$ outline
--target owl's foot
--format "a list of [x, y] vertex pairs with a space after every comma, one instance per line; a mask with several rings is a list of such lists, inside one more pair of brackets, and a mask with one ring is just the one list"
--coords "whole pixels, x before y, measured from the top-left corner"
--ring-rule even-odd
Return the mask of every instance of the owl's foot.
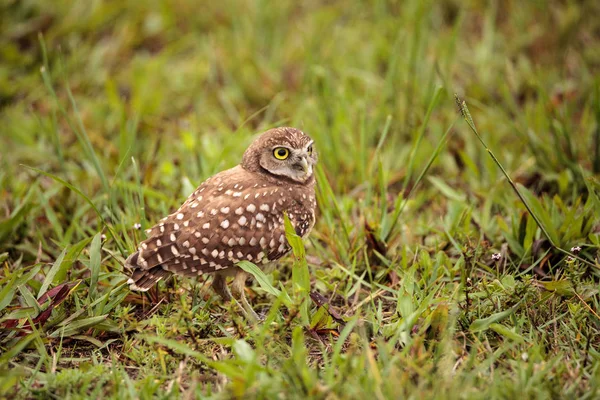
[[230, 302], [233, 298], [246, 318], [251, 323], [255, 323], [261, 321], [261, 319], [248, 302], [245, 296], [245, 282], [247, 274], [243, 272], [238, 272], [236, 275], [232, 284], [233, 296], [226, 283], [226, 276], [224, 275], [216, 274], [213, 281], [212, 286], [216, 293], [222, 298], [225, 303]]
[[243, 310], [247, 319], [252, 323], [256, 323], [261, 320], [258, 315], [253, 309], [246, 299], [245, 294], [245, 284], [247, 276], [246, 272], [240, 271], [236, 275], [233, 281], [232, 286], [232, 290], [236, 298], [241, 304]]

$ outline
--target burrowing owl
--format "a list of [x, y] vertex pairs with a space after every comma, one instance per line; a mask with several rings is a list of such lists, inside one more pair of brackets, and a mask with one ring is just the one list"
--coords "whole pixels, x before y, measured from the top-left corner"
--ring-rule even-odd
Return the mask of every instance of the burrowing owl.
[[195, 190], [177, 211], [163, 219], [155, 226], [147, 231], [149, 238], [139, 244], [138, 250], [127, 259], [126, 264], [133, 271], [128, 282], [131, 289], [145, 291], [172, 273], [185, 276], [195, 276], [214, 273], [213, 288], [226, 302], [232, 298], [226, 283], [226, 277], [234, 276], [232, 289], [248, 312], [252, 312], [244, 296], [246, 273], [235, 264], [242, 260], [247, 260], [261, 266], [278, 259], [290, 251], [284, 232], [284, 213], [288, 214], [297, 234], [305, 238], [314, 226], [316, 209], [314, 167], [317, 161], [317, 155], [311, 138], [299, 130], [287, 127], [267, 130], [251, 144], [244, 153], [241, 164], [231, 169], [223, 171], [206, 180]]

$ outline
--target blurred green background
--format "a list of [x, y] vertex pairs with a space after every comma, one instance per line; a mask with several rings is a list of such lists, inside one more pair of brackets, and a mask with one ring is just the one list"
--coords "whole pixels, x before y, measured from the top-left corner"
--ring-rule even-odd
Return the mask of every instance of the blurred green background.
[[[322, 398], [415, 396], [419, 397], [512, 397], [598, 396], [598, 291], [600, 235], [600, 1], [243, 1], [84, 1], [0, 0], [0, 330], [1, 370], [7, 374], [0, 387], [27, 396], [147, 396], [158, 395], [267, 397], [295, 393]], [[129, 294], [123, 286], [122, 261], [144, 236], [133, 224], [146, 228], [177, 207], [206, 177], [236, 164], [255, 134], [282, 124], [297, 127], [314, 137], [319, 154], [319, 220], [307, 246], [312, 289], [322, 293], [356, 327], [343, 336], [344, 325], [312, 303], [310, 327], [285, 310], [274, 316], [273, 325], [243, 329], [234, 312], [224, 312], [208, 288], [180, 279], [147, 297]], [[17, 332], [44, 311], [33, 303], [47, 288], [80, 281], [61, 304], [51, 302], [50, 319], [22, 339]], [[453, 94], [464, 100], [484, 141], [518, 186], [536, 221], [461, 116]], [[294, 290], [289, 259], [272, 275], [272, 284]], [[274, 300], [255, 284], [251, 296], [258, 309], [268, 310]], [[144, 332], [174, 340], [156, 350], [156, 341], [135, 336]], [[209, 367], [192, 350], [223, 361]], [[61, 336], [70, 354], [55, 353]], [[579, 245], [578, 260], [564, 253]], [[226, 340], [205, 348], [203, 343], [217, 337]], [[347, 379], [366, 369], [364, 379]], [[492, 262], [491, 254], [501, 254], [502, 262]]]

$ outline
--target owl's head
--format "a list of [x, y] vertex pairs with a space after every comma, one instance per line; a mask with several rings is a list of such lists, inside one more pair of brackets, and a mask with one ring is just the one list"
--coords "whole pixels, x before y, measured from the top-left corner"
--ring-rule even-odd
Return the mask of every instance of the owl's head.
[[313, 140], [308, 136], [298, 129], [287, 127], [281, 127], [266, 131], [253, 142], [244, 153], [241, 165], [246, 170], [265, 173], [279, 178], [283, 177], [299, 183], [309, 182], [313, 176], [314, 167], [318, 159], [317, 153], [313, 147]]

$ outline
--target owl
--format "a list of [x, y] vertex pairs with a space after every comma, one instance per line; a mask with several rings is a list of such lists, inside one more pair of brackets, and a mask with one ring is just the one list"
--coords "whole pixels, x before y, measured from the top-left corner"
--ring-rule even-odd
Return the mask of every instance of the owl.
[[263, 132], [244, 152], [241, 164], [212, 176], [202, 183], [187, 199], [178, 210], [159, 221], [157, 225], [147, 230], [148, 238], [140, 243], [137, 252], [130, 255], [126, 261], [126, 267], [132, 271], [128, 282], [132, 290], [146, 291], [162, 279], [172, 274], [190, 277], [213, 274], [212, 288], [225, 301], [230, 301], [232, 297], [226, 281], [227, 277], [233, 277], [232, 291], [247, 312], [256, 316], [245, 297], [244, 292], [247, 274], [235, 264], [245, 259], [261, 267], [281, 258], [291, 250], [285, 235], [283, 214], [287, 214], [297, 234], [304, 238], [309, 234], [315, 222], [315, 211], [316, 207], [314, 170], [318, 157], [313, 147], [313, 140], [300, 130], [288, 127], [280, 127]]

